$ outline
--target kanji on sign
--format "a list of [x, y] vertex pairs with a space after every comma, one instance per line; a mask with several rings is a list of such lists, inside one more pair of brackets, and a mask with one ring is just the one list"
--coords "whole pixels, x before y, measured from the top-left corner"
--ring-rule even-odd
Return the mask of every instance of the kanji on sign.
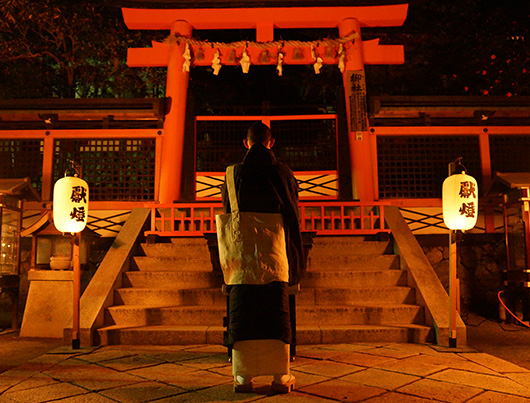
[[74, 207], [70, 214], [70, 217], [76, 221], [81, 222], [83, 222], [85, 219], [85, 208], [83, 207]]
[[79, 203], [81, 202], [86, 203], [86, 197], [87, 193], [85, 188], [81, 186], [73, 186], [72, 189], [72, 193], [70, 198], [72, 202]]
[[459, 210], [461, 216], [462, 215], [463, 215], [468, 218], [472, 218], [476, 216], [475, 215], [476, 211], [474, 202], [469, 202], [471, 203], [463, 203]]
[[471, 197], [476, 198], [476, 188], [474, 183], [470, 181], [464, 181], [460, 183], [460, 187], [459, 196], [463, 198], [467, 198]]

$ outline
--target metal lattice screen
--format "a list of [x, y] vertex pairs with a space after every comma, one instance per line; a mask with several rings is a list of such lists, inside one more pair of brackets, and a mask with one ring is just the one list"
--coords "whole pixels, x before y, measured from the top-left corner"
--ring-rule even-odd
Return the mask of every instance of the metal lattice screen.
[[249, 126], [259, 121], [196, 121], [196, 168], [197, 172], [224, 172], [228, 165], [241, 161], [246, 152], [243, 143]]
[[43, 146], [44, 148], [44, 141], [40, 139], [2, 139], [0, 142], [0, 177], [5, 179], [10, 178], [19, 178], [30, 177], [32, 184], [39, 194], [42, 188]]
[[276, 141], [274, 151], [277, 158], [289, 165], [290, 168], [295, 171], [306, 171], [337, 170], [337, 146], [336, 138], [337, 132], [335, 119], [305, 119], [303, 120], [280, 120], [271, 122], [271, 130], [274, 134]]
[[506, 135], [489, 135], [492, 172], [530, 172], [530, 135], [514, 135], [510, 136]]
[[69, 160], [74, 160], [82, 166], [83, 172], [83, 178], [90, 185], [90, 199], [97, 201], [101, 200], [110, 201], [127, 201], [154, 200], [155, 156], [155, 139], [123, 139], [105, 140], [71, 139], [63, 140], [55, 140], [54, 163], [54, 181], [63, 176], [64, 172], [67, 168]]
[[479, 141], [478, 136], [378, 136], [377, 141], [379, 188], [379, 198], [441, 198], [442, 183], [448, 174], [448, 164], [459, 157], [463, 157], [463, 163], [467, 169], [467, 173], [476, 178], [480, 186], [481, 171]]

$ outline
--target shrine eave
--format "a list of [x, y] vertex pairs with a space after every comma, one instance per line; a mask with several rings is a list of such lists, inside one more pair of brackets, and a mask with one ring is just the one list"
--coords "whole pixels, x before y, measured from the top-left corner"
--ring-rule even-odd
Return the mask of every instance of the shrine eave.
[[356, 18], [362, 27], [372, 27], [401, 26], [407, 17], [408, 4], [393, 5], [349, 7], [293, 7], [288, 9], [279, 7], [269, 8], [223, 8], [219, 9], [207, 8], [185, 9], [147, 9], [125, 8], [121, 9], [128, 29], [151, 30], [169, 30], [173, 22], [179, 20], [187, 21], [195, 29], [255, 29], [258, 23], [273, 23], [276, 28], [332, 28], [337, 26], [340, 21], [349, 18]]

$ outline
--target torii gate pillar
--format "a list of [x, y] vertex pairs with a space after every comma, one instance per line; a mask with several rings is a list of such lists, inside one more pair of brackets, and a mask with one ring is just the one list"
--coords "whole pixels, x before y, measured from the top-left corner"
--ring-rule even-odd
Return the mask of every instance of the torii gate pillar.
[[[170, 98], [170, 109], [164, 121], [164, 133], [161, 162], [159, 199], [160, 203], [172, 203], [180, 199], [182, 169], [183, 161], [186, 109], [189, 78], [189, 72], [183, 70], [183, 54], [185, 50], [185, 44], [172, 43], [169, 48], [166, 90], [166, 97]], [[173, 21], [171, 28], [171, 36], [192, 37], [192, 25], [185, 21]]]
[[356, 31], [359, 36], [353, 43], [345, 43], [346, 61], [345, 68], [343, 72], [343, 79], [348, 127], [352, 180], [353, 198], [369, 202], [376, 199], [374, 172], [372, 161], [372, 150], [368, 128], [366, 109], [366, 87], [364, 69], [364, 62], [362, 41], [360, 36], [361, 30], [359, 21], [354, 18], [348, 18], [338, 23], [340, 37], [345, 37]]

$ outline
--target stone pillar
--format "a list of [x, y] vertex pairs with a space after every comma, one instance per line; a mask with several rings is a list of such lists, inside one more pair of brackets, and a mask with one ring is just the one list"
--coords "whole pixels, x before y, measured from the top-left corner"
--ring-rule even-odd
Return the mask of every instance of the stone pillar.
[[[182, 175], [183, 151], [184, 142], [186, 109], [189, 72], [183, 71], [184, 55], [186, 45], [183, 43], [171, 43], [170, 46], [167, 72], [166, 95], [170, 100], [170, 109], [165, 119], [164, 126], [164, 135], [162, 143], [162, 149], [159, 191], [159, 203], [171, 203], [180, 199]], [[191, 37], [192, 27], [187, 21], [175, 21], [172, 25], [171, 36]]]
[[343, 77], [348, 125], [352, 178], [353, 198], [367, 203], [376, 199], [373, 160], [373, 152], [368, 127], [365, 74], [362, 41], [360, 35], [360, 22], [352, 17], [339, 22], [339, 37], [345, 37], [355, 32], [359, 35], [352, 43], [346, 43], [344, 49], [346, 58]]
[[72, 316], [73, 276], [73, 270], [67, 270], [61, 271], [55, 270], [31, 270], [27, 273], [30, 284], [20, 332], [20, 337], [63, 338], [63, 331]]

